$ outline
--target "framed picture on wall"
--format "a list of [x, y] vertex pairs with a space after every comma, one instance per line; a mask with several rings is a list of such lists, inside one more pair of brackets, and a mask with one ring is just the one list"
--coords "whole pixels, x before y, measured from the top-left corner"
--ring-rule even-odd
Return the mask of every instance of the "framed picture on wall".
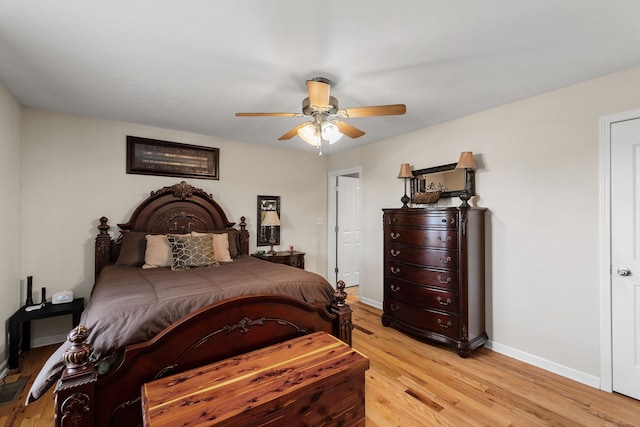
[[219, 180], [219, 149], [215, 148], [178, 143], [132, 136], [127, 136], [127, 156], [126, 173], [131, 174], [156, 175]]

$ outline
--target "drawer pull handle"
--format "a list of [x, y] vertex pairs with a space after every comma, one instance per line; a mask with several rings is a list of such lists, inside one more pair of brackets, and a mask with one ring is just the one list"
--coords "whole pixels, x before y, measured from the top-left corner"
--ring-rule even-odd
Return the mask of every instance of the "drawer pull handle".
[[390, 308], [392, 312], [395, 312], [399, 310], [400, 308], [400, 307], [393, 304], [390, 304]]
[[447, 298], [445, 302], [443, 302], [441, 297], [439, 295], [437, 298], [438, 303], [444, 306], [448, 306], [452, 302], [450, 298]]
[[391, 284], [390, 287], [393, 292], [398, 292], [400, 291], [400, 287], [396, 285]]
[[451, 222], [449, 223], [454, 224], [455, 222], [455, 218], [451, 217], [453, 218], [446, 219], [448, 218], [442, 218], [441, 221], [443, 223]]
[[397, 268], [392, 266], [391, 268], [390, 266], [390, 270], [392, 274], [398, 274], [400, 272], [400, 268]]
[[398, 220], [398, 218], [394, 217], [393, 218], [389, 218], [388, 220], [388, 224], [391, 225], [393, 223], [397, 222]]
[[393, 240], [395, 240], [399, 238], [400, 237], [400, 233], [397, 233], [391, 232], [390, 235]]
[[438, 258], [437, 258], [439, 262], [446, 264], [451, 261], [451, 257], [448, 256], [445, 258], [439, 256]]
[[442, 280], [441, 276], [439, 275], [438, 274], [437, 279], [441, 284], [447, 284], [451, 282], [451, 277], [447, 277], [447, 279], [446, 280]]
[[401, 254], [399, 250], [397, 251], [393, 249], [392, 248], [390, 252], [392, 256], [396, 257]]
[[442, 321], [441, 319], [437, 319], [437, 323], [438, 323], [440, 327], [447, 329], [452, 326], [451, 322], [449, 321], [448, 320], [446, 324], [442, 323]]
[[451, 241], [451, 236], [447, 236], [446, 238], [442, 238], [442, 236], [438, 236], [437, 239], [442, 242], [446, 243]]

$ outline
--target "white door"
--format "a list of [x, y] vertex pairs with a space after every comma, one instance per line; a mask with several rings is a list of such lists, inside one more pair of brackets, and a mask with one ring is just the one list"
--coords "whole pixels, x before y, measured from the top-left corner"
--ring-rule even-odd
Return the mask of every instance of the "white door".
[[359, 178], [344, 176], [338, 176], [337, 185], [337, 221], [336, 242], [337, 258], [337, 279], [345, 282], [346, 286], [354, 286], [359, 285], [360, 277], [359, 267], [360, 265], [360, 223], [359, 225], [360, 211]]
[[611, 124], [611, 247], [612, 271], [611, 286], [613, 390], [640, 400], [640, 119], [635, 119]]

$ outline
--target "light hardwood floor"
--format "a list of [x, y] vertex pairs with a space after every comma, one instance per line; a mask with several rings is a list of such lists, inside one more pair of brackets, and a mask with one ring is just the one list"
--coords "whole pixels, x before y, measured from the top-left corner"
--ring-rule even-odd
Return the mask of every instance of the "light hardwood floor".
[[[380, 321], [381, 311], [358, 302], [357, 289], [350, 289], [348, 300], [354, 310], [353, 347], [370, 358], [370, 368], [366, 374], [366, 399], [367, 427], [404, 426], [640, 426], [640, 402], [617, 394], [609, 394], [553, 374], [483, 348], [464, 360], [448, 349], [423, 343], [393, 329], [383, 327]], [[34, 404], [24, 408], [25, 389], [14, 403], [0, 406], [0, 426], [53, 426], [53, 396], [51, 392]], [[8, 376], [7, 381], [12, 381], [21, 376], [33, 379], [38, 369], [55, 347], [51, 346], [31, 350], [21, 357], [21, 372]]]

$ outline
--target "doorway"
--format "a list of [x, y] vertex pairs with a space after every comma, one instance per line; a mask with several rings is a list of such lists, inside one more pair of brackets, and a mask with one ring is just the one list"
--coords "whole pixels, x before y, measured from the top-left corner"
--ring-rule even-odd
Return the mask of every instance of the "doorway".
[[343, 279], [347, 287], [359, 286], [360, 282], [360, 219], [361, 191], [360, 168], [356, 168], [329, 173], [328, 228], [328, 266], [327, 279], [334, 284]]
[[640, 215], [640, 110], [603, 117], [600, 122], [601, 170], [601, 274], [600, 280], [601, 344], [601, 390], [618, 392], [640, 400], [640, 301]]

